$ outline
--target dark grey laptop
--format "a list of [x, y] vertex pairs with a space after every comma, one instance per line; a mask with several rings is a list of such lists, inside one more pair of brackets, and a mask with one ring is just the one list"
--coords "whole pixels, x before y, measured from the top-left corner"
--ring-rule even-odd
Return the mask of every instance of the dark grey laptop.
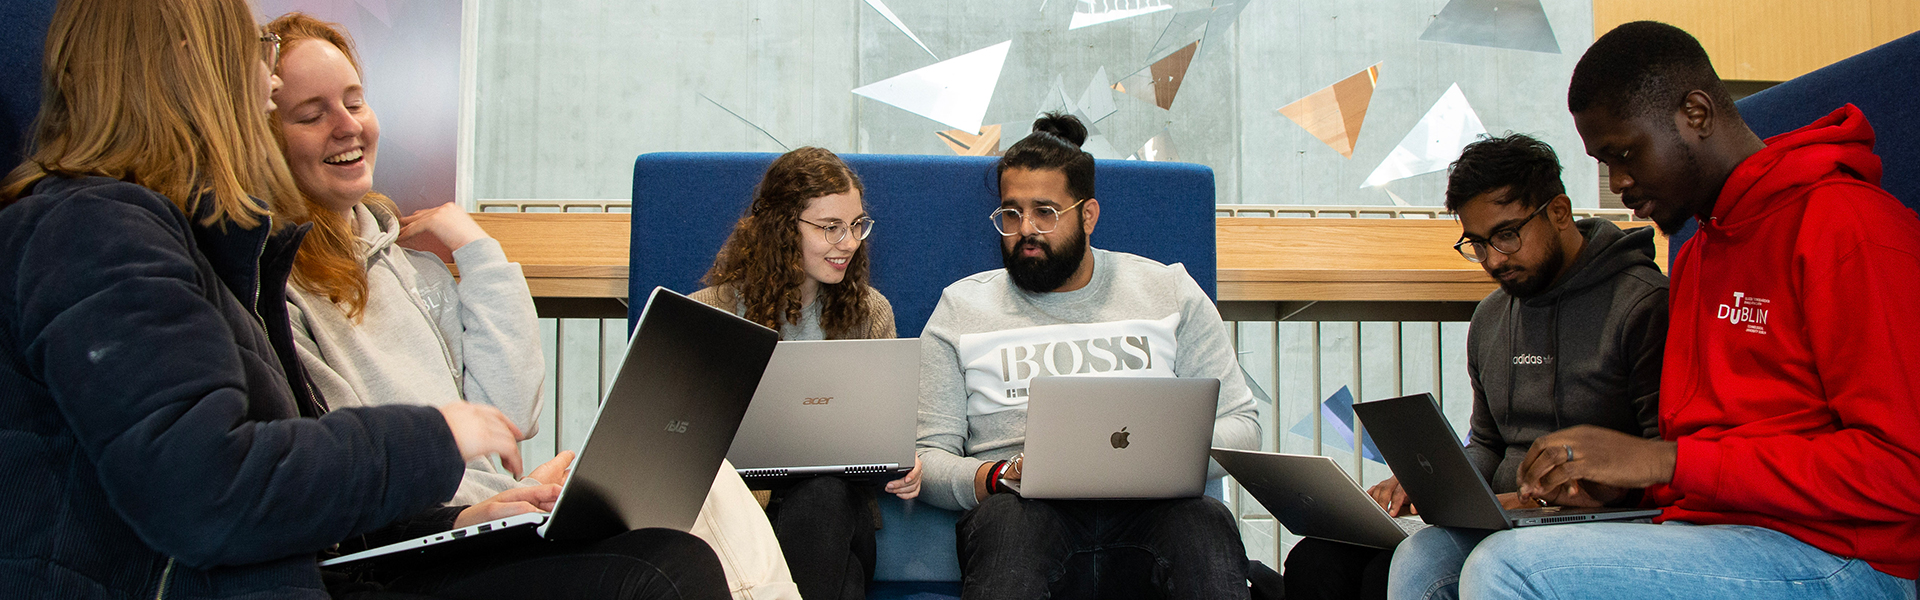
[[1554, 507], [1518, 510], [1503, 510], [1494, 492], [1471, 465], [1464, 449], [1430, 394], [1419, 394], [1352, 405], [1365, 427], [1372, 432], [1374, 442], [1424, 520], [1431, 525], [1495, 530], [1529, 526], [1598, 521], [1648, 519], [1660, 515], [1660, 510], [1627, 508], [1570, 508]]
[[1296, 455], [1214, 448], [1211, 456], [1289, 531], [1297, 535], [1371, 547], [1391, 549], [1411, 533], [1428, 525], [1418, 520], [1390, 517], [1331, 457]]
[[1220, 382], [1216, 379], [1168, 377], [1051, 376], [1031, 379], [1022, 478], [1015, 489], [1024, 497], [1054, 499], [1132, 499], [1195, 497], [1203, 494]]
[[894, 479], [910, 471], [914, 464], [921, 359], [919, 338], [860, 340], [782, 341], [777, 346], [727, 457], [750, 487], [765, 487], [799, 478], [824, 475], [878, 479]]
[[593, 540], [637, 529], [657, 527], [685, 530], [691, 529], [778, 339], [778, 333], [660, 287], [652, 292], [630, 339], [627, 352], [552, 513], [527, 514], [396, 543], [324, 561], [322, 567], [378, 557], [414, 557], [428, 552], [464, 551], [545, 540]]

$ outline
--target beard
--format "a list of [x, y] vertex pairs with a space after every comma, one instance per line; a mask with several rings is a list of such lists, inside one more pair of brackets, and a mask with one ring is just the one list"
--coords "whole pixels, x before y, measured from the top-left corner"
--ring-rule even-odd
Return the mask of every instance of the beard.
[[1514, 270], [1514, 267], [1506, 267], [1497, 272], [1491, 273], [1499, 283], [1500, 287], [1512, 297], [1524, 299], [1539, 295], [1555, 282], [1560, 274], [1565, 258], [1565, 251], [1557, 238], [1552, 240], [1540, 267], [1534, 270], [1531, 276], [1524, 275], [1510, 282], [1498, 279], [1501, 274]]
[[[1690, 206], [1677, 206], [1673, 198], [1655, 198], [1653, 208], [1648, 215], [1662, 234], [1671, 237], [1680, 233], [1702, 208], [1697, 200]], [[1690, 147], [1681, 142], [1676, 129], [1671, 136], [1673, 146], [1679, 150], [1681, 167], [1679, 172], [1697, 176], [1703, 172], [1698, 156]], [[1696, 191], [1698, 196], [1703, 195], [1706, 199], [1705, 205], [1709, 207], [1721, 190], [1717, 188], [1710, 191]], [[1641, 199], [1636, 195], [1632, 199], [1634, 204], [1641, 203]]]
[[[1014, 283], [1023, 290], [1034, 293], [1047, 293], [1060, 288], [1075, 274], [1084, 258], [1087, 247], [1087, 239], [1083, 228], [1058, 249], [1049, 246], [1041, 236], [1037, 235], [1025, 237], [1010, 248], [1002, 246], [1003, 265]], [[1040, 247], [1041, 255], [1036, 257], [1021, 257], [1018, 253], [1022, 246], [1031, 244]]]

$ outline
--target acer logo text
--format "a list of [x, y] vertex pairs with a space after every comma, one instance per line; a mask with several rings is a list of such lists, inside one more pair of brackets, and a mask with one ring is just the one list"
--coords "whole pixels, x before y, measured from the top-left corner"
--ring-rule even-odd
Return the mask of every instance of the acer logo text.
[[818, 397], [816, 398], [805, 398], [802, 403], [804, 405], [824, 405], [829, 404], [833, 397]]

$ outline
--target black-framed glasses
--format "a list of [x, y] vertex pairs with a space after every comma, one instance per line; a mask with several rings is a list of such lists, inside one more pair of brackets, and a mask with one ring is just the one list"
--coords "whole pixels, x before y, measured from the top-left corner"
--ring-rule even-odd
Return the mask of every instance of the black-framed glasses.
[[262, 36], [258, 39], [262, 45], [262, 56], [270, 70], [277, 70], [277, 62], [281, 51], [282, 39], [278, 34], [262, 28]]
[[863, 241], [869, 237], [876, 221], [869, 217], [859, 217], [849, 224], [842, 224], [837, 222], [823, 225], [796, 218], [800, 222], [819, 229], [829, 244], [837, 245], [843, 242], [850, 236], [858, 240]]
[[1022, 221], [1028, 221], [1032, 223], [1036, 232], [1042, 234], [1051, 233], [1057, 226], [1060, 216], [1081, 206], [1089, 199], [1083, 199], [1064, 209], [1057, 209], [1050, 206], [1037, 206], [1029, 213], [1017, 208], [1010, 207], [998, 209], [989, 215], [997, 232], [1006, 237], [1021, 235]]
[[1509, 255], [1518, 251], [1522, 245], [1521, 232], [1527, 224], [1554, 203], [1550, 201], [1544, 204], [1519, 223], [1495, 232], [1487, 240], [1473, 240], [1464, 235], [1453, 247], [1462, 257], [1471, 262], [1482, 263], [1492, 256], [1490, 250]]

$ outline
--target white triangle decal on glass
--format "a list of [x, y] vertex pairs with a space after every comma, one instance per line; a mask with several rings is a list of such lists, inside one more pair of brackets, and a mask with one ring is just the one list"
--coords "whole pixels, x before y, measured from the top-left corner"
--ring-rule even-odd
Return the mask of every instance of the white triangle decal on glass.
[[1010, 40], [852, 90], [856, 94], [900, 108], [966, 132], [979, 132], [1011, 45]]
[[1360, 187], [1374, 187], [1396, 180], [1446, 169], [1448, 165], [1459, 157], [1463, 148], [1487, 131], [1456, 83], [1452, 85], [1371, 174]]

